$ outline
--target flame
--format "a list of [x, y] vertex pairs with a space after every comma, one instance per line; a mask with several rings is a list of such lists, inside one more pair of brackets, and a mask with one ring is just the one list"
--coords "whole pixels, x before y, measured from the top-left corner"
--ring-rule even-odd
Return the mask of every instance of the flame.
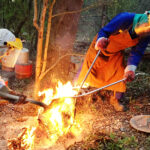
[[[43, 103], [50, 104], [52, 105], [49, 110], [48, 109], [45, 113], [42, 108], [39, 109], [38, 118], [41, 121], [37, 127], [27, 128], [26, 129], [16, 141], [15, 139], [15, 145], [13, 141], [12, 141], [10, 145], [10, 147], [15, 149], [16, 145], [18, 145], [18, 139], [20, 140], [19, 147], [29, 150], [32, 150], [36, 141], [35, 137], [39, 134], [38, 129], [42, 130], [41, 131], [40, 141], [41, 143], [43, 142], [45, 146], [50, 147], [48, 146], [53, 146], [60, 137], [67, 134], [69, 132], [75, 136], [78, 136], [80, 133], [80, 125], [75, 120], [74, 122], [75, 108], [76, 100], [72, 98], [68, 98], [69, 96], [73, 96], [78, 93], [78, 88], [73, 88], [70, 81], [64, 85], [60, 82], [58, 82], [58, 86], [56, 88], [55, 95], [53, 89], [47, 89], [43, 91], [39, 92], [39, 96], [44, 95]], [[60, 99], [54, 100], [51, 99], [58, 98]], [[46, 132], [46, 137], [44, 137], [44, 136]]]
[[23, 140], [21, 144], [21, 147], [26, 147], [26, 150], [33, 150], [34, 144], [34, 136], [35, 138], [34, 134], [33, 134], [36, 128], [37, 127], [32, 127], [31, 129], [29, 128], [27, 129], [25, 134], [24, 134], [22, 138]]
[[23, 132], [18, 135], [18, 137], [10, 140], [8, 140], [8, 148], [12, 150], [18, 150], [22, 149], [23, 150], [23, 149], [28, 150], [33, 150], [34, 146], [34, 139], [35, 135], [34, 137], [34, 132], [36, 128], [34, 127], [30, 128], [23, 128]]
[[[60, 82], [58, 82], [58, 86], [56, 89], [56, 94], [53, 93], [55, 92], [51, 89], [48, 89], [38, 93], [40, 94], [38, 95], [45, 95], [45, 97], [43, 100], [44, 103], [53, 105], [52, 106], [51, 109], [50, 109], [44, 113], [41, 113], [41, 109], [39, 110], [39, 117], [42, 121], [48, 130], [50, 145], [52, 145], [57, 141], [60, 136], [64, 135], [68, 132], [70, 128], [73, 124], [74, 123], [75, 107], [76, 100], [71, 98], [68, 98], [70, 96], [75, 96], [73, 95], [77, 94], [77, 90], [74, 90], [72, 84], [71, 86], [71, 82], [69, 82], [64, 85]], [[52, 101], [53, 98], [58, 98], [59, 96], [60, 99], [54, 100]], [[62, 98], [60, 98], [60, 97], [64, 97]], [[40, 114], [42, 115], [40, 117]], [[67, 98], [65, 98], [66, 96]]]

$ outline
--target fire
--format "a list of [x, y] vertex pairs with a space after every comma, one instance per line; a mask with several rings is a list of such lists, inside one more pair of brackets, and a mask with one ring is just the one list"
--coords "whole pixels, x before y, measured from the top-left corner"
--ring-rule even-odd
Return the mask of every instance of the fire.
[[[26, 132], [22, 134], [19, 138], [21, 147], [25, 148], [25, 149], [29, 150], [33, 149], [34, 142], [36, 142], [36, 136], [40, 137], [40, 142], [43, 141], [44, 145], [51, 146], [53, 146], [60, 137], [66, 135], [68, 132], [77, 137], [80, 131], [80, 124], [75, 121], [74, 120], [76, 99], [70, 98], [67, 97], [72, 96], [73, 96], [78, 93], [78, 91], [74, 89], [70, 82], [64, 85], [60, 82], [58, 82], [58, 86], [55, 91], [52, 89], [47, 89], [39, 93], [40, 97], [42, 94], [44, 97], [43, 102], [51, 105], [50, 109], [45, 111], [44, 113], [43, 108], [40, 108], [38, 114], [39, 125], [38, 126], [31, 129], [26, 129]], [[10, 147], [15, 149], [15, 148], [17, 141], [15, 145]], [[51, 99], [57, 98], [59, 97], [59, 99], [53, 100]], [[11, 144], [12, 146], [13, 142], [11, 139]], [[41, 134], [41, 136], [38, 135]]]
[[19, 137], [9, 140], [8, 141], [8, 148], [12, 150], [21, 150], [19, 149], [33, 150], [34, 146], [34, 132], [36, 128], [34, 127], [30, 128], [23, 128], [23, 132], [22, 133], [17, 136]]
[[[36, 128], [34, 127], [33, 126], [30, 130], [29, 127], [26, 132], [27, 133], [23, 135], [22, 140], [23, 138], [22, 147], [23, 147], [27, 145], [26, 150], [32, 150], [34, 146], [34, 134], [33, 134]], [[27, 147], [28, 147], [28, 148], [27, 149]]]
[[[60, 82], [58, 82], [58, 86], [56, 89], [56, 94], [53, 93], [55, 92], [51, 89], [45, 90], [39, 93], [41, 95], [45, 95], [43, 102], [47, 104], [51, 104], [52, 105], [51, 109], [50, 109], [44, 113], [40, 113], [42, 112], [40, 108], [39, 113], [39, 119], [43, 121], [42, 122], [48, 131], [49, 136], [49, 140], [52, 146], [56, 141], [57, 141], [60, 136], [64, 135], [68, 132], [70, 128], [73, 124], [74, 123], [75, 107], [76, 100], [71, 98], [68, 98], [69, 96], [73, 96], [78, 93], [77, 92], [76, 90], [73, 90], [73, 88], [70, 82], [64, 85]], [[57, 98], [59, 97], [63, 97], [63, 98], [62, 98], [55, 100], [52, 101], [53, 98]], [[66, 98], [65, 99], [64, 97], [68, 97]]]

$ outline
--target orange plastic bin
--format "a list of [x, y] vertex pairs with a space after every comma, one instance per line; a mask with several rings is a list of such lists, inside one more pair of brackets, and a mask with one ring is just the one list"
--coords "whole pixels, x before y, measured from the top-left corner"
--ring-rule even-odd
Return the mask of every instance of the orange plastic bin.
[[21, 79], [30, 78], [32, 75], [32, 63], [30, 60], [28, 63], [24, 64], [18, 64], [18, 62], [15, 66], [15, 74], [16, 78]]

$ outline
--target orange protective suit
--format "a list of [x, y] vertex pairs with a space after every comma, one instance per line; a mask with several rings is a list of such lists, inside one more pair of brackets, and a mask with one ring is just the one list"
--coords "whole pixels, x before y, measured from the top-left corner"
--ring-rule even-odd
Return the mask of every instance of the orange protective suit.
[[[139, 41], [139, 39], [138, 38], [132, 39], [131, 38], [129, 34], [128, 30], [126, 30], [114, 35], [111, 35], [109, 38], [110, 42], [108, 45], [106, 50], [101, 52], [101, 53], [97, 59], [86, 80], [85, 83], [88, 83], [90, 86], [99, 88], [122, 79], [124, 74], [124, 67], [125, 69], [123, 50], [124, 50], [129, 47], [135, 46]], [[97, 37], [96, 35], [90, 46], [85, 57], [84, 63], [83, 64], [82, 69], [79, 75], [77, 82], [79, 85], [82, 82], [85, 76], [89, 69], [89, 68], [96, 56], [97, 52], [95, 49], [95, 45]], [[107, 90], [111, 90], [121, 92], [125, 92], [126, 90], [126, 86], [124, 82], [122, 82], [106, 88]]]

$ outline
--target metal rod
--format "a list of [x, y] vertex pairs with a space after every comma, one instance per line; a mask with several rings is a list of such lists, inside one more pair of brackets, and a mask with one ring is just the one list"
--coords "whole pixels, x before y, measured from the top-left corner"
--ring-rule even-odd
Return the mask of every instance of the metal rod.
[[80, 95], [74, 96], [72, 97], [75, 98], [76, 98], [84, 96], [89, 95], [96, 92], [108, 87], [116, 84], [122, 82], [126, 80], [125, 78], [123, 79], [122, 79], [107, 85], [97, 89], [91, 91]]
[[79, 88], [79, 92], [82, 87], [90, 72], [93, 66], [99, 55], [101, 51], [99, 50], [96, 56], [89, 69], [86, 75]]
[[48, 105], [42, 102], [33, 100], [31, 99], [26, 99], [26, 101], [36, 105], [40, 106], [44, 108], [47, 108], [48, 106]]
[[[0, 97], [6, 98], [4, 99], [10, 102], [14, 101], [12, 102], [15, 103], [19, 102], [19, 98], [21, 98], [19, 96], [7, 93], [3, 92], [0, 91]], [[45, 103], [38, 101], [36, 101], [31, 99], [27, 99], [24, 101], [29, 102], [36, 105], [46, 108], [47, 108], [48, 104], [47, 106]]]
[[[0, 97], [6, 98], [7, 101], [8, 97], [10, 99], [12, 99], [16, 101], [19, 101], [19, 96], [13, 95], [8, 93], [2, 92], [0, 90]], [[9, 101], [9, 100], [8, 99], [8, 101]]]
[[108, 87], [116, 84], [122, 82], [126, 80], [126, 78], [125, 78], [123, 79], [122, 79], [107, 85], [100, 88], [98, 88], [89, 92], [79, 95], [75, 96], [67, 96], [69, 97], [65, 96], [67, 97], [61, 97], [55, 98], [52, 100], [56, 100], [60, 98], [77, 98], [82, 97], [88, 95], [89, 95], [96, 92]]

